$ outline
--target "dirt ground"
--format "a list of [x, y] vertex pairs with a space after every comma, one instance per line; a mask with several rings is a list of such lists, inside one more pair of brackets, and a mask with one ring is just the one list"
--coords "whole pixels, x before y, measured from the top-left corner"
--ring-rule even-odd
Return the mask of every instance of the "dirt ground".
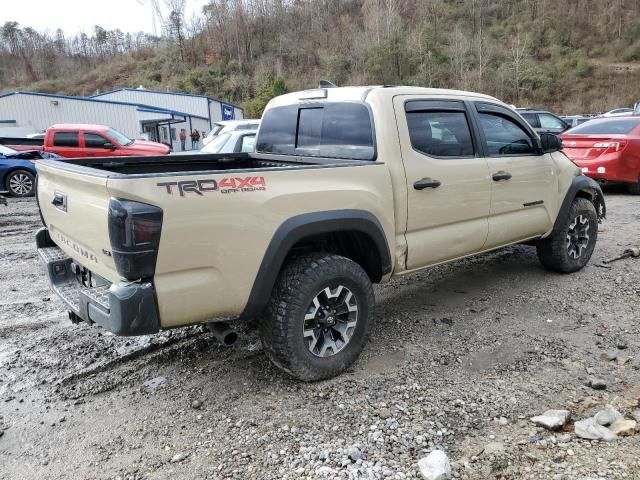
[[[297, 383], [267, 362], [255, 333], [248, 332], [232, 349], [221, 348], [203, 327], [180, 329], [150, 337], [118, 338], [94, 327], [69, 322], [62, 302], [51, 292], [35, 251], [33, 236], [40, 223], [35, 201], [10, 199], [8, 207], [0, 207], [0, 479], [175, 479], [420, 478], [417, 462], [435, 448], [444, 449], [453, 464], [453, 477], [467, 479], [640, 479], [640, 434], [605, 442], [577, 440], [570, 424], [556, 434], [535, 426], [528, 418], [550, 408], [571, 410], [574, 421], [585, 418], [609, 402], [627, 416], [637, 409], [640, 392], [640, 259], [619, 261], [606, 268], [597, 265], [632, 245], [640, 246], [640, 198], [617, 192], [607, 194], [609, 217], [601, 226], [598, 244], [589, 267], [573, 275], [555, 275], [540, 268], [533, 247], [518, 246], [408, 276], [377, 288], [377, 324], [362, 357], [349, 372], [333, 380], [312, 384]], [[586, 385], [591, 375], [605, 380], [607, 389], [595, 391]]]

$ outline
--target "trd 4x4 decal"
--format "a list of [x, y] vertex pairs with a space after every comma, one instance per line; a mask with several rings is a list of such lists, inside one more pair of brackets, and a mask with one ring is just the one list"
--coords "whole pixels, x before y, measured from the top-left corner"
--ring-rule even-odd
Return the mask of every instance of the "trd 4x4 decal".
[[180, 196], [186, 196], [187, 193], [194, 193], [201, 196], [205, 193], [218, 191], [223, 194], [241, 192], [262, 191], [266, 190], [266, 182], [264, 177], [226, 177], [218, 181], [214, 179], [188, 180], [176, 182], [165, 182], [157, 183], [157, 187], [164, 187], [170, 196], [177, 190]]

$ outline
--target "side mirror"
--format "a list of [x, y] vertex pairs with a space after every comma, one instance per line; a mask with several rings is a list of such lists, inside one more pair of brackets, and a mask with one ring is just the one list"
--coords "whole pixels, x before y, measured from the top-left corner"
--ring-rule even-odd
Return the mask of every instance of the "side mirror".
[[103, 148], [105, 149], [114, 150], [118, 148], [112, 143], [108, 142], [107, 142], [103, 144]]
[[550, 153], [562, 150], [563, 146], [562, 141], [557, 135], [549, 133], [540, 133], [542, 152], [545, 153]]

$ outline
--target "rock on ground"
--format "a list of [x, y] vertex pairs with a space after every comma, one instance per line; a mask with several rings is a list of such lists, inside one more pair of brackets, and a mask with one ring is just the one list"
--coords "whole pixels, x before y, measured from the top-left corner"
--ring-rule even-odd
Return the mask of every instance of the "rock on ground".
[[635, 434], [637, 426], [637, 422], [633, 420], [621, 419], [615, 421], [609, 428], [615, 435], [620, 437], [625, 436], [630, 436]]
[[567, 422], [570, 418], [570, 412], [567, 410], [547, 410], [541, 415], [533, 417], [530, 420], [537, 425], [545, 428], [549, 430], [556, 430], [562, 428]]
[[612, 431], [596, 422], [595, 418], [592, 417], [575, 423], [575, 434], [580, 438], [594, 440], [612, 441], [617, 437]]
[[600, 425], [605, 426], [609, 426], [617, 420], [623, 418], [621, 414], [610, 405], [607, 405], [604, 409], [600, 411], [594, 416], [594, 420]]
[[441, 450], [434, 450], [426, 457], [420, 460], [418, 463], [419, 468], [422, 475], [425, 480], [444, 480], [451, 477], [451, 468], [449, 460], [446, 454]]

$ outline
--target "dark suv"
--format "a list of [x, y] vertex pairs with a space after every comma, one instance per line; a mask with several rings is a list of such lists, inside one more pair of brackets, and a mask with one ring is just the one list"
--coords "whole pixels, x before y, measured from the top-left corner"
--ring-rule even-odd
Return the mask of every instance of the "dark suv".
[[547, 111], [524, 108], [517, 108], [516, 110], [533, 128], [537, 133], [548, 133], [559, 134], [570, 128], [570, 125], [559, 117]]

